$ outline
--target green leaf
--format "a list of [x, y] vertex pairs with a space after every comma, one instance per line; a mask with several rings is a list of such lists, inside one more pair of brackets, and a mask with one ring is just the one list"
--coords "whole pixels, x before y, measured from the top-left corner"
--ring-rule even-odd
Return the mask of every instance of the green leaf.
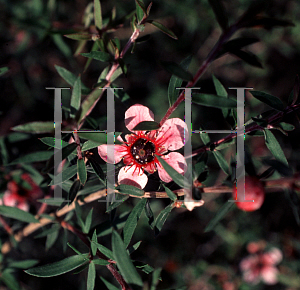
[[228, 212], [232, 209], [234, 202], [225, 202], [227, 203], [223, 204], [214, 217], [208, 224], [205, 229], [204, 232], [207, 232], [213, 230], [218, 223], [223, 219]]
[[100, 30], [101, 30], [103, 26], [102, 23], [102, 17], [101, 4], [100, 0], [94, 0], [94, 14], [95, 26]]
[[[168, 88], [168, 93], [169, 105], [172, 106], [177, 99], [179, 95], [180, 90], [176, 89], [176, 88], [180, 88], [182, 85], [182, 79], [174, 75], [172, 75], [170, 79], [169, 85]], [[192, 57], [191, 55], [187, 57], [180, 63], [180, 65], [185, 71], [188, 70], [190, 63], [192, 59]]]
[[80, 251], [79, 251], [73, 246], [68, 242], [67, 244], [73, 251], [79, 255], [82, 255]]
[[29, 213], [19, 209], [20, 208], [5, 206], [1, 205], [0, 208], [0, 215], [19, 220], [23, 222], [30, 223], [39, 223], [39, 219], [38, 221], [33, 215]]
[[[49, 146], [54, 148], [55, 146], [55, 138], [53, 137], [42, 137], [44, 138], [39, 138], [40, 141]], [[61, 148], [62, 148], [66, 147], [69, 143], [63, 140], [61, 140]]]
[[149, 23], [157, 28], [172, 38], [176, 40], [178, 39], [176, 35], [170, 30], [162, 24], [156, 21], [152, 20], [147, 20], [147, 23]]
[[93, 35], [89, 33], [82, 32], [80, 33], [76, 33], [63, 35], [66, 37], [70, 39], [82, 41], [83, 40], [92, 40]]
[[9, 71], [9, 68], [7, 67], [1, 67], [0, 70], [0, 76], [4, 75], [5, 73]]
[[156, 156], [158, 160], [166, 171], [170, 176], [176, 184], [183, 188], [188, 187], [189, 187], [188, 182], [184, 176], [179, 173], [171, 166], [162, 158], [160, 156]]
[[57, 225], [53, 224], [55, 225], [52, 226], [55, 230], [47, 235], [46, 243], [45, 247], [46, 251], [47, 251], [53, 246], [56, 241], [58, 237], [60, 228], [57, 228]]
[[177, 200], [177, 196], [176, 194], [172, 192], [173, 191], [168, 188], [163, 184], [163, 186], [168, 196], [172, 201], [176, 201]]
[[157, 122], [151, 121], [143, 121], [139, 123], [131, 130], [138, 131], [147, 131], [156, 130], [160, 128], [159, 124]]
[[146, 10], [144, 4], [142, 0], [135, 0], [136, 6], [136, 14], [138, 22], [139, 23], [140, 23], [146, 14]]
[[84, 159], [78, 159], [77, 162], [77, 168], [80, 181], [82, 185], [84, 185], [87, 179], [87, 173], [85, 164]]
[[94, 264], [96, 265], [105, 266], [109, 264], [111, 264], [107, 261], [102, 259], [95, 259], [97, 260], [93, 260]]
[[60, 173], [57, 175], [57, 179], [55, 180], [61, 180], [61, 182], [58, 182], [54, 183], [54, 178], [49, 184], [49, 186], [54, 185], [60, 184], [61, 183], [67, 180], [68, 180], [74, 176], [77, 172], [77, 166], [75, 165], [73, 165], [65, 169]]
[[155, 220], [155, 228], [160, 232], [169, 215], [173, 208], [173, 203], [169, 205], [166, 208], [161, 211]]
[[[200, 135], [200, 137], [201, 139], [204, 144], [204, 145], [208, 145], [210, 142], [211, 141], [208, 133], [204, 132], [201, 132]], [[199, 129], [201, 130], [201, 128]], [[203, 131], [205, 131], [204, 129]]]
[[42, 266], [37, 267], [26, 270], [25, 272], [30, 275], [40, 277], [51, 277], [60, 275], [71, 271], [89, 262], [88, 255], [89, 254], [85, 254], [83, 255], [77, 255], [69, 257], [60, 261], [49, 264]]
[[[79, 190], [80, 190], [81, 184], [80, 180], [78, 179], [76, 179], [73, 183], [69, 191], [68, 196], [68, 202], [69, 204], [73, 202], [76, 197]], [[77, 167], [76, 170], [77, 172]]]
[[106, 280], [102, 277], [100, 277], [100, 278], [107, 288], [109, 290], [119, 290], [119, 288], [115, 286]]
[[282, 111], [286, 108], [285, 107], [281, 100], [278, 98], [274, 96], [263, 92], [257, 91], [250, 91], [251, 94], [256, 98], [262, 102], [277, 110]]
[[74, 118], [76, 114], [77, 111], [79, 110], [81, 102], [81, 84], [80, 75], [76, 80], [74, 84], [73, 90], [72, 92], [70, 105], [71, 113], [71, 117]]
[[193, 78], [192, 74], [185, 70], [179, 65], [173, 62], [170, 62], [162, 61], [161, 64], [164, 69], [168, 72], [184, 80], [188, 81], [192, 81], [193, 79]]
[[11, 162], [9, 165], [13, 165], [21, 163], [29, 163], [45, 161], [49, 159], [53, 154], [53, 152], [49, 151], [37, 151], [39, 152], [30, 153], [24, 156], [18, 158]]
[[53, 224], [51, 228], [45, 230], [39, 234], [34, 237], [35, 238], [39, 238], [44, 237], [54, 232], [57, 232], [59, 230], [61, 226], [58, 224]]
[[129, 195], [125, 195], [127, 196], [117, 193], [115, 193], [115, 199], [108, 207], [106, 211], [107, 212], [109, 212], [121, 205], [121, 204], [129, 198]]
[[257, 56], [252, 53], [252, 52], [241, 50], [230, 50], [229, 52], [234, 55], [236, 56], [247, 63], [251, 65], [259, 68], [263, 68], [263, 67], [260, 61]]
[[[73, 87], [74, 87], [75, 82], [77, 78], [78, 77], [66, 69], [57, 65], [55, 65], [55, 68], [60, 76], [69, 84]], [[87, 87], [82, 83], [81, 82], [82, 92], [85, 94], [91, 91], [90, 90], [88, 87]]]
[[92, 255], [95, 256], [97, 251], [97, 245], [96, 245], [98, 241], [97, 240], [97, 234], [95, 229], [94, 231], [91, 242], [91, 247]]
[[22, 261], [14, 261], [10, 263], [9, 262], [9, 267], [11, 268], [26, 269], [30, 267], [32, 267], [38, 263], [38, 260], [30, 259]]
[[200, 105], [217, 108], [222, 108], [220, 109], [227, 108], [236, 108], [237, 106], [237, 101], [234, 99], [230, 99], [226, 97], [216, 96], [218, 95], [206, 94], [193, 94], [192, 97], [192, 102]]
[[86, 151], [97, 147], [101, 145], [100, 143], [90, 140], [86, 141], [83, 145], [81, 149], [82, 151]]
[[120, 192], [120, 193], [132, 195], [137, 196], [142, 196], [144, 195], [144, 191], [141, 189], [134, 186], [124, 184], [121, 184], [115, 188]]
[[10, 290], [19, 290], [20, 288], [19, 284], [15, 277], [10, 273], [9, 269], [5, 269], [1, 274], [0, 280], [1, 280], [8, 286]]
[[293, 131], [295, 128], [295, 126], [291, 124], [284, 122], [280, 122], [279, 124], [282, 129], [286, 131]]
[[159, 282], [159, 280], [161, 280], [160, 276], [162, 269], [163, 268], [158, 268], [154, 270], [152, 274], [152, 279], [151, 286], [150, 290], [156, 290], [156, 287]]
[[279, 161], [288, 166], [288, 162], [280, 145], [271, 131], [266, 129], [266, 130], [263, 131], [265, 136], [265, 141], [266, 145], [275, 158]]
[[136, 250], [137, 250], [140, 245], [142, 242], [143, 241], [140, 241], [138, 242], [133, 245], [129, 247], [128, 247], [127, 251], [129, 254], [130, 255]]
[[113, 231], [112, 236], [112, 247], [116, 263], [121, 273], [121, 274], [127, 283], [143, 287], [143, 283], [132, 262], [126, 250], [126, 248], [119, 234], [115, 231]]
[[209, 0], [209, 4], [211, 5], [217, 20], [220, 26], [223, 30], [226, 30], [228, 27], [228, 19], [226, 13], [226, 11], [223, 5], [221, 0]]
[[123, 233], [124, 237], [124, 244], [126, 248], [127, 248], [133, 235], [137, 225], [139, 219], [145, 207], [147, 200], [146, 198], [142, 198], [136, 205], [130, 214], [128, 218], [124, 227]]
[[94, 290], [96, 276], [96, 272], [95, 265], [93, 261], [91, 261], [89, 265], [88, 271], [87, 282], [87, 290]]
[[212, 76], [212, 77], [214, 85], [217, 95], [218, 96], [226, 98], [228, 97], [228, 94], [225, 88], [219, 80], [213, 75]]
[[12, 128], [11, 129], [11, 130], [20, 132], [33, 133], [37, 134], [44, 133], [52, 133], [54, 130], [54, 122], [46, 121], [48, 122], [32, 122], [16, 126]]
[[218, 163], [220, 167], [224, 172], [225, 173], [228, 175], [230, 174], [229, 166], [228, 163], [223, 156], [219, 151], [212, 151], [212, 152]]
[[84, 233], [89, 233], [91, 226], [92, 222], [93, 208], [91, 208], [91, 211], [90, 209], [89, 213], [86, 218], [85, 223], [84, 229]]
[[82, 56], [92, 58], [96, 60], [104, 62], [108, 62], [112, 60], [112, 58], [110, 54], [105, 52], [99, 51], [92, 51], [89, 53], [81, 53]]
[[96, 242], [92, 241], [92, 243], [96, 246], [98, 250], [108, 258], [112, 260], [114, 260], [114, 257], [113, 252], [104, 246]]
[[90, 157], [89, 161], [95, 173], [98, 177], [100, 180], [100, 181], [104, 182], [105, 178], [105, 175], [101, 167], [96, 161], [91, 158]]

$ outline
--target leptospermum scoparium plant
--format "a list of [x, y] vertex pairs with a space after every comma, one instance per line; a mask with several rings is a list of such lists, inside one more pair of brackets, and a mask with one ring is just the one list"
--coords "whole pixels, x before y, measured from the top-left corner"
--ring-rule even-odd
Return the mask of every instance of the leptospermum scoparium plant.
[[[1, 158], [0, 175], [1, 203], [0, 207], [1, 251], [0, 283], [11, 289], [45, 289], [53, 281], [52, 289], [152, 289], [253, 289], [264, 289], [267, 284], [276, 285], [281, 289], [296, 289], [300, 286], [299, 273], [300, 265], [296, 258], [299, 254], [299, 139], [299, 79], [295, 73], [289, 83], [272, 90], [283, 92], [277, 97], [250, 87], [256, 85], [267, 92], [271, 90], [263, 76], [269, 73], [256, 55], [273, 42], [278, 41], [278, 52], [287, 54], [300, 44], [290, 36], [298, 29], [297, 17], [291, 21], [276, 17], [276, 1], [268, 7], [266, 1], [177, 1], [148, 2], [140, 0], [116, 1], [115, 6], [109, 1], [94, 0], [74, 4], [51, 1], [27, 1], [23, 3], [3, 4], [6, 22], [12, 37], [5, 52], [16, 57], [0, 69], [1, 77], [8, 79], [23, 99], [15, 106], [4, 102], [2, 131], [6, 133], [0, 138]], [[242, 115], [237, 113], [237, 96], [229, 94], [243, 87], [246, 107]], [[31, 99], [27, 85], [35, 85], [51, 97]], [[245, 202], [238, 199], [236, 180], [245, 179]], [[285, 9], [291, 13], [300, 13], [300, 4], [285, 0]], [[242, 153], [236, 147], [237, 135], [245, 137]], [[27, 66], [30, 77], [26, 80], [17, 72]], [[115, 182], [112, 194], [107, 188], [112, 171]], [[246, 178], [236, 166], [238, 158], [242, 159]], [[15, 116], [8, 116], [5, 110], [11, 106]], [[40, 50], [43, 57], [31, 65]], [[108, 142], [110, 133], [114, 133], [114, 145]], [[41, 111], [34, 102], [46, 103]], [[115, 116], [107, 114], [109, 107], [114, 109]], [[292, 87], [289, 97], [283, 87]], [[106, 132], [113, 123], [116, 132]], [[213, 13], [218, 24], [210, 24]], [[275, 69], [281, 79], [284, 73]], [[45, 77], [55, 70], [53, 78]], [[13, 93], [5, 87], [5, 95]], [[281, 60], [281, 67], [290, 66]], [[183, 105], [192, 107], [189, 113]], [[277, 28], [276, 38], [271, 32]], [[62, 188], [62, 196], [55, 195]], [[245, 123], [239, 120], [245, 115]], [[57, 96], [59, 110], [55, 104]]]

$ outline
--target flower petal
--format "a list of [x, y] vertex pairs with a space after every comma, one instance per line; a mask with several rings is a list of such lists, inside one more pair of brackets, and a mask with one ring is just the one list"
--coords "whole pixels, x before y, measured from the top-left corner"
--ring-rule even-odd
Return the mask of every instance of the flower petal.
[[[177, 152], [172, 152], [168, 154], [161, 157], [179, 173], [183, 175], [187, 168], [187, 165], [183, 155]], [[172, 179], [162, 166], [159, 164], [157, 167], [159, 176], [162, 181], [166, 182], [170, 182], [173, 180]]]
[[145, 187], [148, 181], [148, 177], [143, 173], [139, 174], [139, 170], [135, 167], [137, 166], [124, 166], [126, 167], [122, 167], [118, 175], [118, 183], [121, 184], [131, 185], [139, 188], [142, 189]]
[[261, 275], [262, 279], [265, 283], [269, 285], [273, 285], [277, 283], [278, 282], [277, 275], [279, 272], [276, 268], [271, 266], [266, 266], [268, 267], [263, 267], [261, 271]]
[[192, 211], [195, 207], [199, 207], [203, 205], [204, 204], [204, 200], [197, 201], [191, 200], [193, 201], [184, 201], [184, 203], [186, 207], [189, 211]]
[[262, 259], [263, 263], [267, 265], [271, 265], [278, 264], [282, 259], [282, 253], [278, 248], [273, 247], [271, 250], [263, 254]]
[[[108, 145], [104, 144], [99, 146], [98, 147], [98, 152], [101, 158], [105, 161], [109, 163], [114, 164], [119, 163], [121, 160], [127, 153], [125, 146], [126, 145]], [[109, 148], [109, 153], [110, 153], [110, 150], [114, 150], [113, 159], [109, 157], [111, 157], [112, 156], [107, 156], [107, 148]], [[109, 154], [109, 155], [113, 155], [111, 154]]]
[[152, 111], [148, 108], [142, 105], [138, 104], [131, 106], [125, 113], [125, 125], [129, 131], [133, 131], [131, 130], [138, 124], [143, 121], [154, 121], [154, 115]]
[[159, 130], [157, 137], [157, 143], [159, 143], [164, 147], [169, 150], [173, 151], [179, 149], [184, 146], [186, 139], [187, 141], [188, 135], [188, 131], [187, 126], [185, 122], [178, 118], [171, 118], [173, 119], [168, 119], [162, 126]]

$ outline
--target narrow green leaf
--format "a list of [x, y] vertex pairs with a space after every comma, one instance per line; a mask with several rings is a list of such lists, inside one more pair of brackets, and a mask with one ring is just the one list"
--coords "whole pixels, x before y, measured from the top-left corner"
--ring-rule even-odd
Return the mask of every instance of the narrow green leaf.
[[35, 238], [39, 238], [44, 237], [54, 232], [56, 232], [60, 229], [60, 225], [58, 224], [53, 224], [51, 228], [45, 230], [39, 234], [33, 237]]
[[173, 208], [173, 203], [169, 205], [166, 208], [161, 211], [155, 220], [155, 228], [160, 232], [169, 215]]
[[173, 62], [170, 62], [162, 61], [161, 64], [164, 69], [168, 72], [184, 80], [188, 81], [192, 81], [193, 79], [193, 78], [192, 74], [185, 70], [179, 65]]
[[127, 283], [139, 286], [143, 286], [143, 283], [132, 262], [126, 250], [126, 248], [119, 234], [115, 231], [113, 231], [112, 236], [112, 247], [115, 259], [115, 260], [120, 271], [123, 277]]
[[130, 256], [134, 251], [138, 249], [138, 248], [142, 242], [143, 241], [140, 241], [138, 242], [133, 245], [129, 247], [128, 247], [127, 251]]
[[94, 14], [95, 26], [100, 30], [101, 30], [103, 26], [102, 23], [102, 17], [101, 4], [100, 0], [94, 0]]
[[280, 122], [279, 124], [282, 129], [286, 131], [293, 131], [295, 128], [295, 126], [291, 124], [284, 122]]
[[121, 67], [119, 67], [114, 73], [111, 78], [111, 80], [110, 78], [111, 83], [115, 81], [121, 74], [122, 76], [123, 71]]
[[102, 259], [95, 259], [97, 260], [93, 260], [94, 264], [96, 265], [105, 266], [109, 264], [111, 264], [107, 261]]
[[98, 243], [96, 243], [92, 241], [92, 243], [94, 243], [99, 251], [103, 254], [108, 258], [112, 260], [114, 260], [114, 256], [113, 252], [104, 246]]
[[263, 92], [257, 91], [250, 91], [251, 94], [256, 98], [262, 102], [277, 110], [282, 111], [285, 109], [284, 105], [280, 99], [274, 96]]
[[[203, 132], [204, 131], [206, 130], [204, 130], [202, 131], [201, 131], [200, 135], [200, 137], [202, 141], [204, 144], [204, 145], [208, 145], [210, 142], [210, 138], [208, 134], [209, 133]], [[203, 130], [201, 128], [200, 128], [200, 130]]]
[[[69, 191], [68, 196], [68, 202], [69, 204], [73, 202], [76, 197], [78, 192], [80, 189], [81, 185], [81, 181], [78, 179], [76, 179], [73, 183]], [[76, 171], [77, 171], [77, 167], [74, 165], [76, 167]]]
[[30, 153], [24, 156], [18, 158], [11, 162], [9, 165], [12, 165], [22, 163], [29, 163], [45, 161], [49, 159], [53, 154], [53, 152], [49, 151], [37, 151], [39, 152]]
[[5, 73], [9, 71], [9, 68], [7, 67], [1, 67], [0, 70], [0, 76], [4, 75]]
[[92, 51], [89, 53], [81, 53], [82, 56], [95, 59], [96, 60], [104, 62], [108, 62], [112, 60], [112, 58], [110, 54], [105, 52], [99, 51]]
[[158, 160], [166, 171], [170, 176], [176, 184], [183, 188], [188, 187], [188, 182], [184, 176], [179, 173], [171, 166], [162, 158], [160, 156], [156, 156]]
[[224, 44], [221, 50], [216, 58], [220, 57], [222, 55], [227, 52], [229, 52], [235, 50], [239, 50], [244, 47], [255, 43], [261, 41], [257, 38], [251, 38], [239, 37], [241, 38], [236, 38], [232, 40], [231, 40]]
[[129, 195], [124, 195], [117, 193], [115, 193], [115, 199], [108, 207], [106, 211], [107, 212], [109, 212], [121, 205], [121, 204], [129, 198]]
[[94, 290], [96, 276], [96, 272], [95, 265], [93, 261], [91, 261], [89, 265], [88, 271], [87, 282], [87, 290]]
[[[54, 148], [55, 146], [55, 138], [53, 137], [42, 137], [44, 138], [39, 138], [40, 141], [49, 146]], [[63, 140], [61, 140], [61, 148], [63, 148], [69, 144], [69, 143]]]
[[160, 128], [159, 124], [157, 122], [151, 121], [143, 121], [139, 123], [131, 130], [142, 131], [147, 131], [156, 130]]
[[14, 131], [22, 132], [39, 134], [42, 133], [52, 133], [54, 130], [54, 122], [49, 121], [45, 122], [32, 122], [16, 126], [12, 128], [10, 128]]
[[66, 37], [70, 39], [82, 41], [83, 40], [92, 40], [92, 37], [93, 35], [89, 33], [80, 32], [82, 33], [76, 33], [63, 35]]
[[288, 162], [281, 147], [279, 143], [273, 134], [270, 130], [267, 129], [263, 131], [265, 136], [265, 141], [266, 145], [275, 158], [279, 161], [288, 166]]
[[19, 290], [21, 289], [19, 284], [16, 278], [11, 274], [10, 269], [5, 269], [1, 274], [0, 280], [4, 282], [9, 288], [11, 290]]
[[82, 255], [80, 251], [79, 251], [73, 246], [68, 242], [67, 245], [68, 246], [77, 254], [81, 256]]
[[89, 212], [89, 213], [86, 218], [85, 222], [84, 233], [89, 233], [91, 226], [92, 222], [93, 208], [92, 207], [90, 211]]
[[96, 230], [94, 230], [94, 231], [91, 242], [91, 247], [92, 255], [95, 256], [97, 251], [97, 243], [98, 243]]
[[47, 252], [52, 246], [53, 246], [56, 241], [58, 237], [60, 228], [57, 228], [55, 224], [52, 226], [57, 230], [55, 231], [54, 231], [48, 234], [47, 236], [45, 248]]
[[220, 167], [224, 172], [225, 173], [228, 175], [230, 174], [229, 166], [228, 163], [220, 152], [221, 151], [212, 151], [212, 152], [218, 163]]
[[25, 272], [30, 275], [40, 277], [51, 277], [60, 275], [71, 271], [89, 262], [88, 255], [89, 254], [86, 254], [82, 255], [77, 255], [69, 257], [60, 261], [42, 266], [37, 267], [26, 270]]
[[139, 219], [145, 207], [147, 200], [146, 198], [142, 198], [136, 205], [130, 214], [128, 218], [124, 227], [123, 233], [124, 237], [124, 244], [127, 249], [137, 225]]
[[205, 229], [204, 232], [207, 232], [213, 230], [218, 223], [223, 219], [228, 212], [232, 209], [234, 202], [225, 202], [227, 203], [223, 204], [214, 217], [208, 224]]
[[[172, 106], [177, 99], [179, 95], [180, 92], [181, 91], [176, 88], [180, 88], [182, 85], [183, 80], [174, 75], [172, 75], [170, 79], [170, 80], [168, 88], [168, 93], [169, 105]], [[188, 69], [192, 58], [191, 54], [190, 56], [186, 57], [180, 64], [180, 65], [186, 72]]]
[[158, 268], [154, 270], [152, 274], [152, 279], [151, 286], [150, 290], [156, 290], [156, 287], [159, 282], [159, 280], [161, 280], [160, 276], [162, 269], [163, 268]]
[[30, 259], [22, 261], [14, 261], [10, 263], [9, 262], [9, 267], [11, 268], [26, 269], [30, 267], [32, 267], [38, 263], [38, 260]]
[[101, 167], [96, 161], [91, 158], [90, 157], [89, 161], [94, 171], [100, 180], [100, 181], [104, 182], [105, 178], [105, 175]]
[[70, 105], [71, 113], [71, 117], [74, 118], [75, 116], [77, 111], [79, 110], [81, 102], [81, 82], [80, 75], [76, 80], [74, 84], [73, 90], [72, 92]]
[[109, 290], [119, 290], [119, 288], [115, 286], [106, 280], [102, 277], [100, 277], [100, 278], [107, 288]]
[[97, 147], [101, 145], [101, 143], [90, 140], [86, 141], [83, 145], [81, 149], [82, 151], [86, 151]]
[[176, 35], [170, 30], [162, 24], [156, 21], [151, 20], [147, 20], [147, 22], [154, 26], [172, 38], [176, 40], [178, 39]]
[[223, 5], [221, 0], [209, 0], [209, 4], [211, 5], [217, 20], [220, 26], [223, 30], [226, 30], [228, 27], [228, 19], [226, 13], [226, 11]]
[[263, 67], [260, 61], [256, 55], [249, 51], [239, 50], [230, 50], [229, 52], [234, 55], [238, 57], [247, 63], [251, 65], [259, 68], [263, 68]]
[[77, 162], [77, 168], [80, 181], [82, 185], [84, 185], [87, 179], [87, 173], [85, 164], [84, 159], [78, 159]]
[[121, 184], [115, 188], [120, 192], [120, 193], [132, 195], [137, 196], [142, 196], [144, 195], [144, 191], [141, 189], [134, 186], [124, 184]]
[[228, 94], [225, 88], [219, 80], [213, 75], [212, 76], [212, 77], [214, 85], [217, 95], [218, 96], [227, 98], [228, 96]]
[[57, 175], [57, 179], [55, 180], [61, 180], [61, 182], [58, 182], [54, 183], [54, 178], [49, 184], [49, 186], [54, 185], [60, 184], [61, 183], [67, 180], [68, 180], [74, 176], [77, 172], [77, 167], [76, 165], [72, 165], [63, 170], [62, 172]]
[[38, 221], [33, 215], [29, 213], [19, 209], [20, 208], [5, 206], [1, 205], [0, 208], [0, 215], [11, 218], [19, 220], [23, 222], [32, 223], [39, 223], [39, 219]]
[[237, 102], [235, 99], [231, 99], [224, 97], [219, 96], [210, 94], [193, 94], [192, 97], [192, 102], [200, 105], [217, 108], [222, 108], [220, 109], [227, 108], [236, 108], [237, 106]]
[[[66, 69], [57, 65], [55, 65], [55, 68], [60, 76], [69, 84], [73, 87], [74, 87], [74, 84], [77, 78], [78, 77]], [[83, 84], [81, 82], [82, 92], [86, 94], [86, 93], [90, 92], [90, 89]]]
[[176, 201], [177, 200], [177, 196], [176, 194], [172, 192], [173, 191], [168, 188], [163, 184], [163, 186], [168, 196], [172, 201]]
[[136, 6], [136, 14], [138, 22], [139, 23], [141, 22], [144, 17], [144, 15], [148, 15], [146, 14], [146, 10], [144, 4], [142, 0], [135, 0]]

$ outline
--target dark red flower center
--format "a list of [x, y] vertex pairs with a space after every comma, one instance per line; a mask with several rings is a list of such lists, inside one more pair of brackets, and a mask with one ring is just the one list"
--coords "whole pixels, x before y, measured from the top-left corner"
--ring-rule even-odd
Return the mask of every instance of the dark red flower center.
[[130, 149], [130, 151], [135, 161], [140, 164], [143, 165], [153, 161], [155, 157], [154, 158], [155, 149], [155, 145], [150, 141], [144, 138], [139, 138], [133, 143]]

